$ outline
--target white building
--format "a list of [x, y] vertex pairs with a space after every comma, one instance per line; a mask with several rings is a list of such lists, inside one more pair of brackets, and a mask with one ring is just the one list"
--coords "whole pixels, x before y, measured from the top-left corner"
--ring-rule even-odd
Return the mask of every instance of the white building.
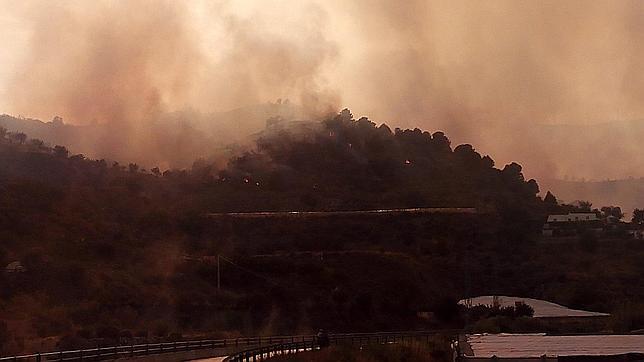
[[569, 222], [590, 221], [595, 221], [599, 220], [595, 213], [568, 213], [570, 214], [550, 215], [548, 216], [547, 223]]
[[581, 227], [592, 230], [594, 232], [601, 232], [602, 228], [600, 224], [600, 220], [595, 213], [571, 213], [567, 214], [557, 214], [549, 215], [546, 222], [543, 226], [542, 231], [543, 236], [572, 235], [576, 234], [576, 230]]

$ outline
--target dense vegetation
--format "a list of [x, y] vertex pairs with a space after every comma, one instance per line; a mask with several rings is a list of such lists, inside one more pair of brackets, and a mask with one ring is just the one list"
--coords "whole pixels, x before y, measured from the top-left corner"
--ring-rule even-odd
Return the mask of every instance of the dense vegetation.
[[[290, 124], [274, 120], [259, 137], [253, 150], [233, 158], [223, 170], [199, 160], [189, 170], [145, 170], [135, 164], [124, 165], [70, 154], [64, 146], [48, 147], [41, 141], [0, 130], [0, 261], [3, 267], [17, 261], [24, 269], [0, 275], [0, 353], [116, 343], [133, 339], [171, 339], [183, 336], [257, 334], [307, 332], [320, 327], [335, 331], [350, 331], [462, 326], [465, 318], [454, 301], [468, 295], [497, 293], [543, 298], [569, 305], [603, 311], [622, 310], [621, 330], [641, 328], [643, 320], [632, 317], [644, 292], [639, 279], [644, 248], [634, 241], [612, 242], [587, 249], [574, 243], [543, 243], [533, 237], [548, 210], [561, 206], [540, 200], [535, 180], [524, 180], [519, 164], [512, 163], [498, 170], [490, 157], [478, 154], [469, 144], [452, 148], [445, 134], [378, 127], [367, 119], [354, 120], [347, 110], [323, 122]], [[475, 215], [360, 216], [327, 218], [285, 218], [250, 220], [205, 217], [210, 212], [265, 210], [350, 210], [420, 206], [425, 207], [475, 207], [483, 212]], [[222, 265], [222, 290], [217, 290], [217, 254], [227, 257]]]

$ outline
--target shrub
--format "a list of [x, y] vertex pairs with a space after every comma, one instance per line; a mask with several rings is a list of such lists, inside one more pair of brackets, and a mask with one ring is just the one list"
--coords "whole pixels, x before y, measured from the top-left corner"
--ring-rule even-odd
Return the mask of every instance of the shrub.
[[525, 303], [517, 303], [515, 306], [515, 316], [520, 317], [532, 317], [534, 314], [534, 309], [529, 305]]

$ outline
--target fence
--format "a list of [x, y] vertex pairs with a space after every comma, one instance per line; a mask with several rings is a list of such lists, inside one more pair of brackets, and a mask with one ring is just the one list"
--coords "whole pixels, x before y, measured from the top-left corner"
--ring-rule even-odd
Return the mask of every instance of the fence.
[[[329, 341], [332, 345], [347, 344], [355, 345], [376, 344], [394, 344], [417, 341], [426, 341], [429, 345], [431, 337], [441, 334], [446, 334], [451, 338], [455, 337], [459, 331], [451, 330], [437, 330], [435, 331], [418, 331], [396, 332], [360, 333], [330, 334]], [[297, 342], [278, 343], [271, 345], [249, 349], [233, 354], [225, 358], [223, 362], [254, 362], [270, 358], [270, 357], [295, 353], [306, 351], [318, 350], [320, 347], [316, 339]]]
[[[317, 342], [314, 335], [294, 335], [292, 336], [276, 336], [227, 339], [213, 339], [125, 345], [29, 354], [6, 357], [1, 357], [0, 362], [16, 362], [83, 361], [110, 360], [120, 358], [127, 358], [178, 352], [193, 351], [207, 349], [217, 349], [234, 352], [225, 360], [230, 361], [252, 361], [260, 359], [264, 356], [307, 350], [313, 350], [318, 348]], [[440, 334], [454, 336], [459, 332], [452, 330], [388, 332], [368, 333], [349, 333], [329, 334], [329, 340], [331, 344], [349, 343], [354, 344], [369, 344], [402, 343], [412, 338], [425, 338], [429, 341], [430, 337]], [[238, 352], [241, 348], [242, 352]]]
[[319, 346], [316, 340], [311, 340], [309, 341], [294, 342], [284, 343], [280, 343], [267, 346], [259, 347], [239, 352], [227, 357], [222, 361], [226, 362], [247, 362], [265, 359], [275, 356], [295, 353], [303, 351], [307, 351], [319, 349]]
[[227, 339], [216, 339], [181, 341], [173, 342], [136, 344], [61, 351], [38, 353], [0, 358], [0, 362], [22, 362], [69, 361], [98, 360], [106, 360], [120, 358], [133, 357], [185, 351], [191, 351], [205, 349], [238, 349], [253, 346], [271, 345], [277, 343], [313, 341], [314, 335], [297, 335], [295, 336], [280, 336], [258, 337]]

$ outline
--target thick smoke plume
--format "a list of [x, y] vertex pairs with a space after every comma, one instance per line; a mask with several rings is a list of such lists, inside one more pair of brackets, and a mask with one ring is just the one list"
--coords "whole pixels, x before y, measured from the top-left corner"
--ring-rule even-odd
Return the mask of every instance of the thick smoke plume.
[[[322, 65], [335, 54], [333, 45], [323, 37], [324, 13], [315, 7], [305, 20], [314, 23], [293, 36], [272, 33], [267, 24], [237, 17], [225, 4], [207, 6], [196, 1], [188, 2], [137, 0], [124, 2], [103, 0], [94, 2], [74, 1], [58, 3], [43, 1], [32, 1], [13, 12], [21, 16], [29, 30], [28, 50], [10, 83], [10, 108], [30, 115], [59, 114], [75, 123], [129, 121], [137, 122], [157, 117], [159, 113], [192, 107], [205, 111], [225, 111], [238, 107], [288, 97], [315, 107], [335, 107], [335, 96], [319, 87], [317, 77]], [[314, 104], [312, 99], [317, 99], [321, 104]]]
[[100, 130], [75, 142], [75, 151], [101, 157], [106, 156], [168, 167], [189, 165], [195, 158], [209, 156], [220, 142], [233, 141], [258, 130], [262, 125], [242, 119], [221, 119], [210, 114], [287, 97], [301, 105], [303, 116], [314, 116], [337, 109], [338, 95], [323, 86], [319, 68], [335, 56], [335, 47], [324, 36], [325, 14], [320, 8], [307, 6], [306, 26], [300, 26], [295, 33], [279, 33], [255, 16], [240, 17], [225, 3], [158, 1], [148, 0], [120, 1], [100, 0], [95, 2], [77, 1], [58, 2], [30, 1], [23, 5], [4, 2], [14, 19], [13, 27], [23, 31], [23, 52], [15, 56], [15, 71], [4, 80], [8, 111], [15, 114], [49, 119], [55, 115], [63, 116], [66, 122], [80, 125], [101, 124]]
[[[0, 57], [13, 71], [0, 72], [7, 112], [45, 118], [58, 114], [74, 123], [85, 124], [93, 121], [121, 125], [131, 144], [151, 144], [138, 152], [153, 152], [159, 141], [151, 140], [145, 126], [164, 113], [190, 109], [201, 115], [184, 120], [190, 124], [217, 123], [241, 134], [255, 131], [258, 125], [245, 123], [243, 119], [222, 119], [208, 114], [285, 98], [304, 107], [304, 114], [317, 115], [347, 105], [353, 112], [391, 125], [445, 130], [455, 141], [473, 143], [481, 152], [490, 154], [500, 163], [515, 160], [524, 164], [528, 176], [547, 177], [573, 176], [598, 179], [634, 176], [633, 167], [644, 166], [637, 136], [626, 139], [605, 139], [595, 124], [643, 118], [644, 74], [639, 67], [644, 51], [644, 4], [638, 1], [453, 1], [387, 1], [383, 0], [325, 1], [230, 2], [184, 1], [28, 1], [24, 6], [1, 0], [8, 13], [0, 21], [24, 42], [9, 41], [16, 55]], [[638, 122], [620, 123], [623, 135], [640, 128]], [[603, 139], [602, 153], [593, 143]]]
[[98, 122], [118, 122], [147, 120], [156, 117], [168, 107], [181, 104], [186, 98], [201, 60], [194, 38], [186, 26], [186, 10], [167, 2], [135, 1], [127, 3], [101, 1], [97, 2], [33, 2], [20, 9], [32, 27], [29, 42], [30, 49], [10, 85], [12, 89], [12, 107], [28, 114], [60, 114], [77, 123]]
[[[635, 1], [520, 1], [506, 0], [484, 1], [413, 1], [397, 2], [364, 0], [341, 6], [347, 33], [356, 34], [351, 42], [360, 56], [342, 76], [350, 79], [343, 98], [354, 110], [409, 127], [443, 128], [457, 141], [470, 142], [499, 161], [517, 160], [525, 165], [528, 174], [541, 177], [572, 176], [600, 179], [632, 175], [632, 165], [643, 166], [640, 142], [622, 138], [610, 139], [594, 124], [644, 118], [644, 104], [641, 97], [644, 86], [644, 73], [639, 70], [644, 49], [644, 3]], [[576, 127], [545, 127], [562, 124], [580, 125]], [[344, 43], [340, 51], [349, 49], [351, 45]], [[620, 124], [620, 128], [631, 129], [630, 125]]]

